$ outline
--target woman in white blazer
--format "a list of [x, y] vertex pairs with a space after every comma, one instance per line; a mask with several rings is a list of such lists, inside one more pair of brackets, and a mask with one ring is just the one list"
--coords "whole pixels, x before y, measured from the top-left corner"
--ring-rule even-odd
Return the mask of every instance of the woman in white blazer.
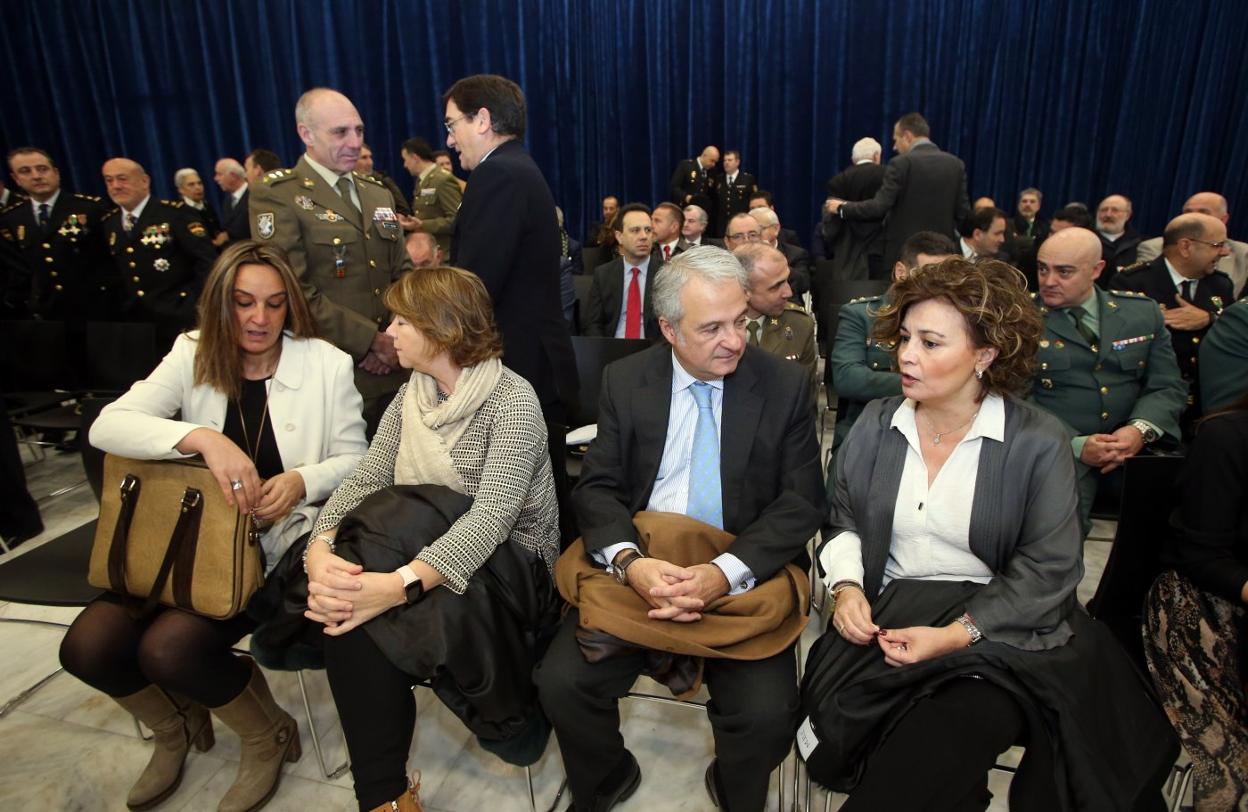
[[[310, 531], [319, 507], [367, 451], [360, 397], [353, 383], [353, 361], [346, 353], [314, 337], [314, 321], [294, 273], [280, 248], [243, 240], [225, 251], [215, 265], [199, 301], [199, 330], [180, 335], [157, 369], [103, 411], [90, 430], [90, 443], [107, 452], [139, 459], [176, 459], [200, 454], [230, 502], [265, 528], [261, 547], [270, 568], [295, 540]], [[155, 753], [126, 800], [132, 810], [153, 807], [176, 790], [190, 744], [206, 751], [214, 742], [209, 709], [241, 736], [240, 777], [222, 800], [219, 810], [257, 810], [275, 791], [282, 762], [300, 757], [297, 725], [273, 700], [261, 672], [250, 659], [233, 655], [231, 646], [255, 628], [257, 621], [246, 612], [227, 620], [214, 620], [167, 606], [143, 615], [124, 597], [107, 592], [81, 612], [62, 643], [61, 660], [66, 670], [107, 694], [155, 732]]]

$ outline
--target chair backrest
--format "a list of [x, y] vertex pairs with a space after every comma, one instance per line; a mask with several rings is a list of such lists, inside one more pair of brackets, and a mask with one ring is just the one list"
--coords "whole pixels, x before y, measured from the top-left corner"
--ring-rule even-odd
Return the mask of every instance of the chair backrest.
[[606, 253], [602, 246], [584, 246], [582, 249], [582, 269], [581, 273], [588, 275], [592, 275], [594, 269], [605, 262], [610, 258]]
[[0, 347], [4, 348], [0, 355], [0, 390], [10, 394], [34, 391], [48, 391], [71, 388], [76, 384], [69, 362], [66, 323], [58, 321], [20, 320], [0, 320]]
[[603, 369], [610, 363], [652, 346], [652, 342], [642, 339], [625, 339], [579, 336], [573, 336], [572, 341], [580, 383], [578, 407], [571, 416], [570, 425], [576, 427], [597, 423], [598, 403]]
[[825, 283], [821, 293], [820, 309], [824, 311], [828, 341], [834, 340], [839, 319], [841, 305], [860, 297], [881, 295], [889, 289], [890, 282], [883, 280], [834, 280]]
[[1177, 502], [1176, 482], [1184, 459], [1178, 456], [1142, 455], [1128, 459], [1124, 465], [1122, 506], [1110, 554], [1095, 594], [1086, 607], [1090, 615], [1108, 625], [1134, 659], [1143, 667], [1144, 663], [1141, 635], [1141, 621], [1146, 593], [1163, 568], [1161, 560], [1162, 547], [1170, 533], [1169, 515]]
[[577, 318], [576, 331], [578, 335], [583, 335], [587, 327], [587, 310], [589, 293], [593, 283], [593, 275], [580, 275], [572, 277], [576, 296], [576, 314]]
[[102, 322], [88, 322], [86, 326], [87, 340], [86, 344], [87, 386], [93, 389], [120, 392], [127, 390], [134, 382], [147, 377], [160, 361], [155, 324], [150, 323]]

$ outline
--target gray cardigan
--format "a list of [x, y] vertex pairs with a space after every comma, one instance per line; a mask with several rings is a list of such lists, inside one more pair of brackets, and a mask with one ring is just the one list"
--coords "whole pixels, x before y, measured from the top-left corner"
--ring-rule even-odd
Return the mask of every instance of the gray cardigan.
[[[1077, 607], [1076, 588], [1083, 576], [1083, 539], [1077, 513], [1076, 473], [1068, 434], [1055, 417], [1017, 399], [1005, 398], [1005, 442], [983, 438], [969, 529], [971, 551], [991, 568], [995, 577], [965, 605], [986, 638], [1027, 650], [1049, 649], [1066, 643], [1071, 633], [1066, 617]], [[861, 537], [866, 595], [879, 595], [891, 541], [896, 500], [907, 451], [907, 439], [889, 424], [903, 397], [873, 400], [858, 419], [836, 457], [835, 486], [824, 536], [835, 544], [837, 534], [851, 529]]]

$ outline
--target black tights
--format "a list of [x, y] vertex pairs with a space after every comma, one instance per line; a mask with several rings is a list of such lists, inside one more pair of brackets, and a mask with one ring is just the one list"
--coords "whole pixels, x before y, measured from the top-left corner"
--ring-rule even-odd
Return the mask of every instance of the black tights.
[[407, 787], [406, 767], [416, 719], [416, 704], [412, 689], [415, 680], [401, 671], [388, 660], [363, 628], [358, 627], [345, 635], [325, 638], [326, 673], [340, 718], [351, 761], [355, 793], [361, 810], [372, 809], [397, 798]]
[[1061, 809], [1057, 794], [1054, 765], [1046, 735], [1028, 736], [1028, 721], [1009, 692], [983, 679], [954, 678], [909, 710], [870, 758], [862, 781], [842, 807], [843, 812], [898, 809], [957, 812], [985, 811], [992, 799], [985, 778], [1000, 754], [1026, 738], [1025, 757], [1011, 782], [1009, 808], [1014, 812]]
[[240, 694], [251, 677], [250, 660], [232, 654], [230, 647], [255, 628], [255, 622], [244, 613], [223, 622], [162, 606], [149, 616], [140, 618], [115, 595], [107, 592], [81, 612], [64, 638], [60, 650], [60, 661], [67, 671], [93, 687], [115, 698], [131, 695], [154, 683], [209, 707], [223, 706]]

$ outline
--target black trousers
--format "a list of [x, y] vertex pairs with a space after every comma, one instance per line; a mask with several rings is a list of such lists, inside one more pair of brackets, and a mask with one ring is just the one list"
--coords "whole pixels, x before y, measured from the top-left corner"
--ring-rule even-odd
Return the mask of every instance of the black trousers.
[[[712, 696], [707, 709], [714, 737], [721, 802], [728, 810], [753, 812], [764, 808], [771, 771], [785, 758], [794, 740], [799, 702], [794, 654], [791, 649], [761, 661], [705, 660], [704, 678]], [[574, 635], [580, 614], [570, 610], [534, 676], [545, 711], [553, 723], [573, 798], [579, 808], [588, 808], [605, 778], [626, 754], [618, 710], [618, 699], [626, 695], [643, 669], [643, 654], [624, 655], [592, 664], [584, 659]]]
[[1045, 812], [1062, 808], [1057, 794], [1051, 748], [1043, 734], [1040, 741], [1029, 734], [1026, 716], [1008, 692], [984, 679], [954, 678], [908, 711], [870, 759], [862, 781], [842, 807], [842, 812], [921, 810], [928, 812], [983, 812], [993, 798], [987, 788], [987, 775], [1001, 753], [1017, 743], [1026, 744], [1025, 755], [1010, 785], [1009, 802], [1010, 812]]

